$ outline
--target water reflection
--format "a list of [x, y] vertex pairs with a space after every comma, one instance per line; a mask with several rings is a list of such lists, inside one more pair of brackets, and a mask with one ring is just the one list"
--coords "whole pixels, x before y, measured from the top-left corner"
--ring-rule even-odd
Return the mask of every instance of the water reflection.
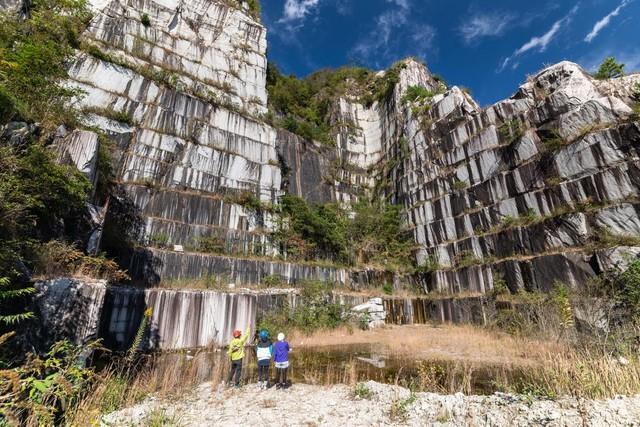
[[[406, 354], [396, 353], [378, 344], [358, 344], [315, 347], [304, 347], [294, 348], [290, 355], [291, 364], [288, 377], [295, 383], [304, 383], [317, 385], [350, 384], [370, 380], [391, 384], [397, 384], [421, 390], [448, 393], [463, 392], [469, 394], [489, 394], [501, 389], [499, 379], [513, 378], [518, 375], [518, 370], [504, 365], [481, 365], [470, 362], [435, 360], [417, 360]], [[154, 374], [164, 389], [171, 387], [171, 382], [181, 386], [198, 384], [210, 381], [218, 385], [226, 376], [228, 364], [226, 353], [220, 350], [199, 350], [156, 354], [149, 360]], [[243, 365], [243, 377], [245, 384], [257, 382], [257, 370], [254, 349], [248, 348]], [[272, 366], [270, 373], [272, 378], [275, 373]]]

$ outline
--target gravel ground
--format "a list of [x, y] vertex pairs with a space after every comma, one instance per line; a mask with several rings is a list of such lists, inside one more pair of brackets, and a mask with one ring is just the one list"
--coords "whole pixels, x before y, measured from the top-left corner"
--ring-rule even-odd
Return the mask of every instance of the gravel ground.
[[566, 398], [553, 401], [499, 393], [489, 396], [442, 395], [430, 393], [416, 393], [413, 399], [408, 389], [369, 381], [366, 386], [372, 395], [367, 399], [353, 396], [353, 387], [342, 385], [327, 387], [297, 384], [286, 390], [259, 390], [257, 386], [250, 385], [238, 390], [218, 388], [213, 391], [210, 383], [203, 384], [192, 392], [178, 400], [163, 400], [151, 397], [138, 405], [103, 416], [103, 426], [131, 426], [146, 425], [152, 412], [161, 413], [175, 425], [188, 426], [288, 425], [293, 426], [382, 426], [386, 425], [439, 426], [527, 426], [535, 425], [554, 426], [640, 426], [640, 397], [620, 397], [608, 400], [581, 400]]

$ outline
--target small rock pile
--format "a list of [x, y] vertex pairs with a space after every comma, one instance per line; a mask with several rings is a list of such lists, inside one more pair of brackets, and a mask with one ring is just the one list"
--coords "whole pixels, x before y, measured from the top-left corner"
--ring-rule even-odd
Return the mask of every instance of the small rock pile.
[[382, 298], [377, 297], [371, 299], [365, 303], [352, 308], [352, 311], [359, 315], [363, 323], [370, 329], [385, 325], [386, 313], [383, 303]]

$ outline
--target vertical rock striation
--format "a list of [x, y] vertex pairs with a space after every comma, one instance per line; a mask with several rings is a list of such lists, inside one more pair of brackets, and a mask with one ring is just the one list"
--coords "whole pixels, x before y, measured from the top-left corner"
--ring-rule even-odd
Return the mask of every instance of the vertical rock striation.
[[152, 312], [147, 343], [149, 348], [167, 350], [203, 347], [227, 344], [234, 329], [255, 328], [256, 308], [256, 296], [249, 294], [235, 294], [207, 291], [125, 288], [111, 287], [107, 295], [102, 321], [101, 334], [108, 346], [122, 350], [129, 347], [138, 328], [145, 309], [150, 308]]
[[[432, 267], [410, 279], [425, 291], [449, 294], [484, 294], [500, 279], [511, 289], [549, 290], [557, 280], [576, 288], [608, 266], [610, 248], [640, 233], [639, 166], [640, 124], [632, 109], [634, 87], [640, 80], [638, 75], [597, 82], [576, 64], [563, 61], [529, 78], [512, 97], [481, 109], [469, 94], [457, 87], [446, 88], [419, 62], [409, 58], [380, 76], [394, 75], [393, 84], [370, 104], [347, 94], [331, 100], [328, 119], [336, 147], [323, 147], [266, 123], [266, 29], [237, 2], [216, 0], [183, 1], [94, 1], [95, 15], [83, 37], [83, 49], [69, 69], [69, 84], [87, 93], [80, 101], [90, 120], [117, 144], [117, 179], [144, 218], [146, 257], [132, 257], [129, 270], [137, 277], [152, 276], [165, 280], [219, 275], [239, 284], [259, 283], [268, 275], [279, 275], [288, 283], [314, 278], [363, 287], [377, 274], [275, 261], [280, 249], [271, 240], [275, 219], [271, 213], [247, 202], [247, 193], [264, 204], [276, 204], [283, 193], [298, 195], [311, 202], [339, 202], [347, 207], [364, 194], [380, 196], [401, 205], [416, 246], [415, 263]], [[60, 152], [92, 177], [98, 137], [90, 132], [72, 132]], [[426, 89], [430, 95], [416, 101], [404, 96], [415, 85]], [[201, 243], [212, 238], [219, 247], [215, 255]], [[173, 245], [182, 245], [184, 252], [170, 251]]]

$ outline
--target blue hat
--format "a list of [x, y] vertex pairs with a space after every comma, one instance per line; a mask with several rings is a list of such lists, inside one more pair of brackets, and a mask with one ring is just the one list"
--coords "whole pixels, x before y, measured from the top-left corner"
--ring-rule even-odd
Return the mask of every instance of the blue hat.
[[267, 339], [269, 335], [268, 331], [263, 329], [263, 330], [260, 331], [259, 336], [261, 339], [265, 340]]

